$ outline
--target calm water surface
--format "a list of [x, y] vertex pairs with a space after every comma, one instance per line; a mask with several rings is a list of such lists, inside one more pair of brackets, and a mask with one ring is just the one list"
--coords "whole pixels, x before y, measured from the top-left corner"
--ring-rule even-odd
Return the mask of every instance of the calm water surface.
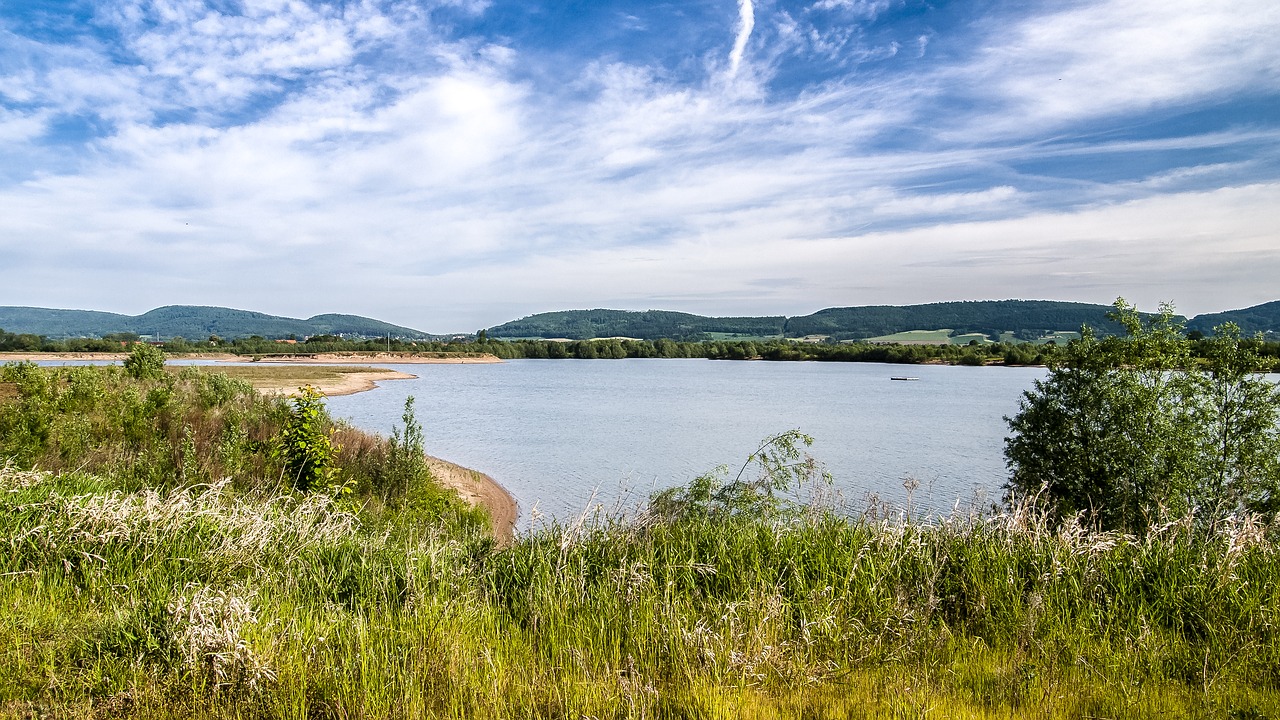
[[[921, 483], [911, 501], [923, 509], [943, 511], [975, 499], [998, 500], [1006, 473], [1002, 454], [1007, 416], [1016, 413], [1020, 396], [1046, 371], [1036, 368], [913, 366], [853, 363], [763, 362], [634, 359], [610, 361], [519, 360], [489, 365], [388, 365], [419, 377], [414, 380], [384, 382], [378, 390], [327, 400], [331, 412], [361, 428], [385, 434], [399, 424], [404, 401], [412, 394], [429, 452], [493, 476], [516, 497], [526, 526], [535, 507], [542, 516], [571, 520], [592, 503], [632, 505], [656, 489], [683, 483], [722, 464], [738, 468], [766, 436], [796, 428], [816, 438], [810, 451], [834, 476], [836, 489], [856, 507], [869, 493], [896, 504], [907, 499], [902, 480], [911, 476]], [[890, 380], [902, 374], [920, 378], [912, 383]]]

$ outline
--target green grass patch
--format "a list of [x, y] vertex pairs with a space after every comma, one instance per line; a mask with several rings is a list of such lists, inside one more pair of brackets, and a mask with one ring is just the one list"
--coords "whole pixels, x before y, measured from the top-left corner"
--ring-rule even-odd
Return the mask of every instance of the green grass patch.
[[912, 330], [867, 339], [863, 342], [878, 343], [921, 344], [935, 344], [942, 345], [951, 344], [951, 330], [947, 329], [937, 330]]
[[988, 344], [992, 342], [987, 335], [980, 333], [968, 333], [966, 334], [954, 335], [949, 338], [950, 344], [957, 345], [968, 345], [971, 341], [975, 341], [979, 344]]

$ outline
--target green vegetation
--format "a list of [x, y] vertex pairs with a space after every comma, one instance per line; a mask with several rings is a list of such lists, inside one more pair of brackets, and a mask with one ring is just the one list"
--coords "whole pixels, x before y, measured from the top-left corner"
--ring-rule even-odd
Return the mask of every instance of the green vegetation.
[[163, 376], [165, 363], [164, 351], [159, 348], [146, 344], [134, 344], [131, 354], [122, 362], [126, 374], [135, 379], [157, 379]]
[[952, 344], [952, 331], [948, 329], [939, 330], [910, 330], [866, 339], [866, 342], [880, 344], [884, 343], [891, 344]]
[[[275, 449], [282, 460], [286, 475], [295, 489], [302, 491], [333, 491], [332, 485], [336, 472], [334, 465], [335, 457], [340, 448], [335, 447], [331, 439], [330, 423], [324, 411], [321, 393], [313, 387], [307, 385], [291, 401], [292, 405], [287, 419], [278, 437]], [[350, 490], [348, 486], [339, 486], [339, 492], [344, 494]]]
[[1014, 434], [1007, 440], [1006, 452], [1012, 472], [1009, 489], [1014, 496], [1043, 502], [1056, 517], [1078, 514], [1102, 528], [1143, 533], [1159, 515], [1194, 516], [1201, 522], [1213, 523], [1242, 512], [1275, 515], [1280, 509], [1280, 387], [1255, 374], [1260, 360], [1233, 324], [1219, 327], [1214, 337], [1202, 343], [1205, 357], [1198, 363], [1177, 319], [1167, 305], [1158, 316], [1147, 321], [1121, 299], [1112, 317], [1126, 328], [1126, 335], [1097, 339], [1088, 331], [1052, 361], [1050, 375], [1025, 394], [1018, 414], [1008, 421]]
[[547, 312], [509, 322], [487, 330], [487, 336], [497, 338], [562, 338], [580, 340], [609, 337], [627, 337], [649, 340], [664, 338], [676, 340], [701, 340], [709, 333], [757, 337], [783, 336], [786, 317], [737, 317], [711, 318], [684, 313], [651, 310], [642, 312], [597, 309], [593, 310]]
[[[734, 474], [723, 468], [658, 495], [635, 514], [582, 516], [577, 522], [539, 526], [499, 549], [481, 519], [431, 482], [411, 399], [390, 441], [333, 424], [313, 394], [290, 401], [257, 395], [245, 382], [195, 368], [134, 376], [119, 367], [42, 368], [19, 362], [0, 367], [0, 535], [8, 545], [0, 564], [0, 717], [725, 718], [1279, 717], [1280, 702], [1280, 527], [1240, 493], [1241, 511], [1204, 524], [1195, 514], [1149, 516], [1140, 536], [1099, 529], [1087, 518], [1033, 502], [992, 513], [912, 518], [875, 505], [858, 512], [830, 504], [822, 468], [803, 452], [809, 438], [795, 431], [766, 439]], [[1137, 326], [1128, 340], [1084, 341], [1076, 351], [1095, 359], [1093, 342], [1126, 367], [1153, 351], [1184, 353], [1145, 378], [1165, 377], [1195, 362], [1171, 323]], [[1206, 351], [1222, 393], [1249, 423], [1261, 418], [1249, 392], [1250, 344], [1226, 333]], [[1208, 467], [1229, 487], [1250, 461], [1237, 432], [1225, 431], [1226, 462]], [[1146, 388], [1119, 384], [1115, 394]]]
[[1187, 330], [1207, 336], [1218, 326], [1229, 323], [1235, 324], [1246, 337], [1261, 333], [1271, 340], [1280, 340], [1280, 301], [1275, 301], [1247, 308], [1197, 316], [1187, 323]]

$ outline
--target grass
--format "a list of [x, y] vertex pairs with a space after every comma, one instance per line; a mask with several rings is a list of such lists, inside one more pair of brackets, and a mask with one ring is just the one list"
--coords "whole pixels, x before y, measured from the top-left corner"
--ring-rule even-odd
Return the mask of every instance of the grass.
[[[198, 370], [156, 381], [127, 381], [118, 370], [37, 370], [8, 368], [23, 393], [0, 404], [0, 490], [0, 717], [531, 718], [875, 718], [1280, 717], [1280, 561], [1274, 525], [1242, 517], [1207, 531], [1190, 522], [1167, 522], [1140, 539], [1068, 524], [1058, 527], [1029, 507], [991, 515], [907, 518], [874, 506], [856, 513], [814, 501], [780, 502], [768, 489], [776, 479], [814, 470], [808, 462], [779, 463], [766, 443], [753, 454], [760, 480], [728, 483], [708, 475], [630, 515], [584, 515], [578, 522], [537, 527], [500, 550], [478, 524], [451, 520], [416, 483], [397, 495], [383, 492], [385, 467], [412, 468], [412, 421], [392, 444], [335, 427], [346, 474], [363, 477], [354, 493], [300, 493], [278, 482], [270, 456], [227, 476], [202, 459], [188, 481], [140, 482], [139, 462], [162, 462], [147, 441], [131, 449], [105, 417], [166, 387], [170, 394], [150, 418], [212, 428], [240, 406], [237, 422], [271, 422], [288, 404], [236, 391], [194, 413], [216, 380]], [[68, 446], [64, 413], [84, 420], [87, 441]], [[44, 417], [48, 431], [37, 449], [29, 422]]]
[[935, 344], [942, 345], [951, 344], [951, 330], [947, 329], [937, 330], [913, 330], [865, 339], [865, 342], [876, 343], [922, 344]]
[[976, 341], [980, 344], [987, 344], [992, 342], [987, 335], [980, 333], [968, 333], [966, 334], [956, 335], [949, 337], [949, 343], [955, 345], [967, 345], [972, 341]]
[[6, 581], [0, 588], [0, 713], [148, 717], [760, 717], [1152, 717], [1273, 717], [1280, 712], [1277, 555], [1258, 524], [1240, 523], [1208, 537], [1176, 524], [1143, 541], [1074, 528], [1053, 532], [1032, 514], [936, 519], [926, 524], [813, 512], [781, 522], [726, 517], [670, 521], [632, 515], [543, 528], [498, 552], [482, 536], [453, 534], [429, 527], [392, 535], [322, 497], [243, 496], [226, 485], [122, 494], [95, 476], [0, 472], [1, 528], [15, 550], [0, 566]]

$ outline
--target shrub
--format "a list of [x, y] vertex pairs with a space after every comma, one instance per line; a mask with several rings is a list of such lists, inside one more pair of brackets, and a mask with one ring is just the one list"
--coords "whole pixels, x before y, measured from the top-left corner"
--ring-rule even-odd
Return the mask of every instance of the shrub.
[[127, 374], [136, 379], [156, 379], [162, 377], [164, 372], [165, 358], [164, 352], [159, 348], [146, 343], [135, 343], [130, 354], [124, 361], [124, 367]]

